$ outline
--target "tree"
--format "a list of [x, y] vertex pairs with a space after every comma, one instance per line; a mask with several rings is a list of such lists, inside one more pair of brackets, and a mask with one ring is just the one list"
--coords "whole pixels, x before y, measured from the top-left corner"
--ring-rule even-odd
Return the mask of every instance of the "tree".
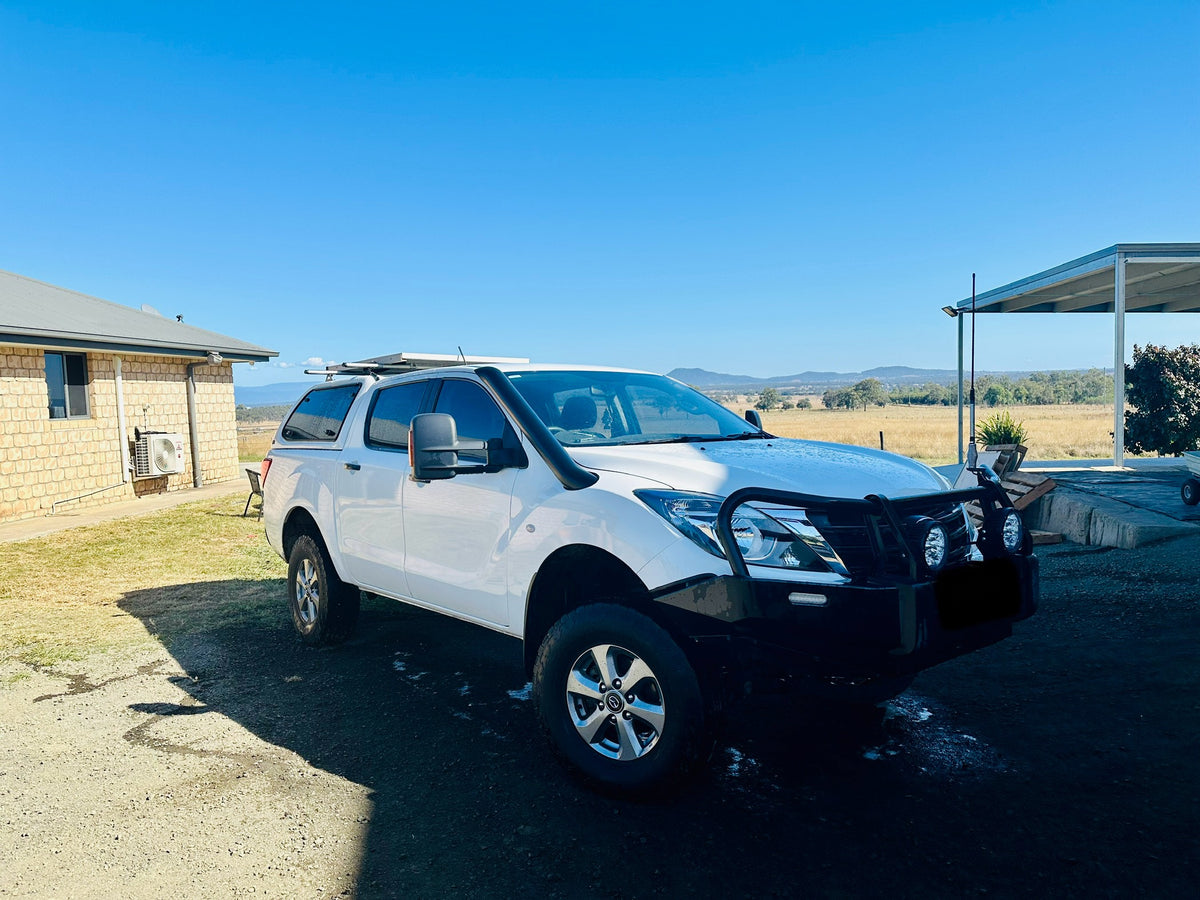
[[1143, 349], [1135, 345], [1132, 365], [1126, 366], [1127, 399], [1134, 408], [1125, 412], [1125, 443], [1131, 451], [1177, 455], [1184, 451], [1200, 449], [1200, 345], [1193, 344], [1171, 349], [1149, 344]]
[[828, 409], [837, 409], [841, 408], [852, 409], [855, 404], [855, 397], [850, 388], [826, 390], [822, 396], [822, 403]]
[[762, 389], [758, 400], [755, 404], [755, 408], [759, 410], [766, 411], [776, 408], [781, 405], [782, 401], [780, 392], [776, 388], [770, 387]]
[[861, 381], [852, 386], [850, 390], [854, 398], [854, 405], [861, 405], [864, 410], [871, 405], [885, 406], [889, 400], [889, 394], [879, 379], [869, 378]]
[[987, 406], [992, 407], [999, 405], [1011, 405], [1014, 399], [1012, 387], [1007, 378], [1002, 381], [997, 380], [987, 386], [983, 393], [983, 399]]

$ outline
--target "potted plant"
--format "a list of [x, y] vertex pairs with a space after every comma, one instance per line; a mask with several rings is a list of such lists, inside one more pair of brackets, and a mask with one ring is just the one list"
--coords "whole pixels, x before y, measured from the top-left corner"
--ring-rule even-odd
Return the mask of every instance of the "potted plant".
[[985, 445], [986, 450], [1000, 452], [994, 469], [1002, 478], [1005, 474], [1018, 470], [1028, 450], [1024, 443], [1029, 434], [1023, 424], [1014, 420], [1007, 410], [989, 416], [979, 423], [978, 432]]

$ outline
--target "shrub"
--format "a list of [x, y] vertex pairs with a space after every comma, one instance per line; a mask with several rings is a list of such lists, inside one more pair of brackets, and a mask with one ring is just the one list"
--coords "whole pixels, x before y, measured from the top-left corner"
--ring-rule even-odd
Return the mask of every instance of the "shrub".
[[1009, 444], [1024, 444], [1028, 437], [1028, 433], [1023, 424], [1014, 420], [1008, 410], [991, 415], [978, 424], [978, 434], [986, 446], [993, 446]]
[[1200, 447], [1200, 345], [1187, 345], [1172, 349], [1148, 344], [1145, 348], [1134, 346], [1133, 365], [1126, 367], [1127, 400], [1136, 408], [1125, 412], [1125, 436], [1127, 448], [1134, 452], [1155, 452], [1174, 455]]

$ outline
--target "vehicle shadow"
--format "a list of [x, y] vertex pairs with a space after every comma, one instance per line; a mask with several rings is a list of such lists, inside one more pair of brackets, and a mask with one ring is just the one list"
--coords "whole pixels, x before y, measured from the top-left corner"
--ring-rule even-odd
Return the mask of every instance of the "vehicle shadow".
[[[794, 806], [798, 798], [810, 807], [825, 777], [857, 779], [872, 767], [861, 756], [861, 737], [821, 714], [734, 715], [730, 723], [732, 743], [718, 746], [710, 772], [669, 796], [641, 800], [606, 797], [575, 780], [554, 759], [535, 719], [517, 640], [389, 601], [366, 598], [357, 635], [340, 646], [315, 649], [302, 645], [291, 630], [282, 582], [218, 582], [127, 593], [119, 605], [157, 635], [186, 674], [173, 680], [201, 706], [179, 707], [190, 715], [200, 708], [228, 717], [269, 743], [296, 753], [310, 764], [371, 789], [374, 807], [357, 887], [360, 896], [582, 894], [642, 895], [662, 890], [704, 892], [724, 882], [733, 892], [785, 889], [791, 880], [774, 865], [732, 871], [712, 865], [712, 852], [766, 860], [776, 826], [792, 830], [811, 816]], [[185, 627], [186, 609], [166, 599], [182, 591], [190, 598], [247, 596], [251, 606], [270, 592], [278, 598], [278, 615], [264, 614], [198, 631]], [[193, 752], [176, 745], [158, 744], [144, 727], [126, 737], [166, 752]], [[162, 704], [132, 704], [132, 708], [155, 715], [174, 714]]]
[[[1052, 807], [1042, 783], [983, 736], [963, 733], [938, 703], [911, 692], [893, 703], [884, 721], [858, 721], [781, 696], [755, 699], [733, 713], [706, 773], [670, 795], [638, 799], [603, 796], [567, 774], [554, 759], [537, 725], [516, 640], [401, 604], [367, 598], [356, 637], [337, 647], [314, 649], [300, 644], [291, 629], [282, 582], [223, 582], [128, 593], [119, 605], [159, 637], [185, 674], [174, 681], [203, 707], [236, 722], [266, 742], [296, 753], [310, 764], [370, 789], [374, 806], [355, 888], [358, 896], [530, 896], [789, 895], [916, 896], [976, 893], [981, 886], [1020, 894], [1029, 841], [1012, 839], [1023, 816]], [[252, 613], [201, 631], [184, 626], [185, 611], [166, 609], [164, 593], [248, 598]], [[154, 748], [150, 734], [136, 729], [126, 737]], [[131, 708], [162, 716], [161, 705], [132, 703]], [[1080, 871], [1058, 862], [1062, 879], [1079, 879]], [[193, 752], [163, 745], [162, 752]]]

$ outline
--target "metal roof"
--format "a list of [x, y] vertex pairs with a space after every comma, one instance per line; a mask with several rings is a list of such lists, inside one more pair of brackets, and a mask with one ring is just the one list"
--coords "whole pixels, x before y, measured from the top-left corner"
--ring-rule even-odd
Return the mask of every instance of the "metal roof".
[[[1150, 243], [1146, 244], [1119, 244], [978, 295], [974, 301], [977, 313], [1115, 312], [1115, 272], [1118, 259], [1125, 261], [1125, 312], [1200, 312], [1200, 243]], [[960, 312], [971, 311], [973, 301], [968, 297], [954, 306]]]
[[227, 360], [237, 362], [266, 362], [279, 352], [167, 318], [155, 312], [136, 309], [0, 270], [0, 343], [193, 357], [202, 357], [214, 350]]

